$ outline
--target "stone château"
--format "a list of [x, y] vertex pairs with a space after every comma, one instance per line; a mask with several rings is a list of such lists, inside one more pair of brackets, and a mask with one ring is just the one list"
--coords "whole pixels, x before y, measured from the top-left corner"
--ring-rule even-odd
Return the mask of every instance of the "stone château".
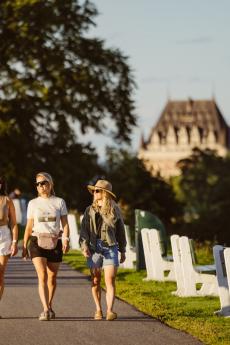
[[139, 150], [138, 157], [143, 160], [146, 167], [153, 175], [160, 173], [163, 177], [167, 178], [171, 176], [180, 174], [176, 163], [180, 160], [187, 157], [192, 153], [192, 149], [196, 147], [200, 149], [204, 149], [208, 148], [216, 151], [218, 155], [225, 156], [230, 146], [230, 133], [229, 128], [214, 99], [210, 100], [197, 100], [189, 99], [185, 101], [175, 101], [169, 100], [166, 105], [157, 123], [152, 129], [149, 138], [146, 142], [142, 139], [141, 145]]

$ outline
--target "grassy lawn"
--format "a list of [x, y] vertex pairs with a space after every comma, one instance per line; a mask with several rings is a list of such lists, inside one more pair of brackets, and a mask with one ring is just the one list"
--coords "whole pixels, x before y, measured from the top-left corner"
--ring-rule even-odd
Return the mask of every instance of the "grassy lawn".
[[[213, 297], [180, 298], [172, 295], [171, 292], [176, 290], [176, 283], [167, 282], [143, 281], [146, 275], [145, 271], [136, 272], [135, 270], [131, 270], [119, 269], [116, 287], [116, 296], [133, 305], [141, 311], [148, 314], [170, 326], [187, 332], [193, 335], [208, 345], [230, 345], [230, 318], [220, 318], [213, 315], [214, 311], [220, 308], [219, 298]], [[64, 256], [64, 261], [70, 264], [71, 266], [85, 274], [89, 274], [89, 270], [86, 268], [85, 259], [79, 251], [72, 251]], [[198, 252], [198, 259], [200, 264], [205, 264], [210, 262], [211, 252], [206, 248], [197, 248]]]

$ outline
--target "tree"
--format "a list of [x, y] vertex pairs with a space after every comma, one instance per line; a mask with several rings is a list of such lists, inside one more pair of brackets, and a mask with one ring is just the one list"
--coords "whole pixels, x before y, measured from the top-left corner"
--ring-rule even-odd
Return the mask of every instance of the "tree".
[[[134, 82], [126, 57], [117, 49], [106, 48], [104, 41], [90, 36], [90, 28], [95, 25], [94, 21], [97, 15], [96, 7], [90, 1], [66, 0], [2, 0], [0, 4], [0, 124], [0, 144], [1, 164], [10, 181], [19, 180], [28, 191], [29, 187], [27, 182], [38, 168], [49, 167], [53, 172], [53, 167], [50, 163], [50, 154], [54, 155], [61, 165], [60, 159], [64, 159], [64, 166], [68, 165], [64, 155], [71, 155], [71, 160], [67, 169], [69, 173], [74, 174], [81, 169], [81, 158], [76, 127], [84, 134], [91, 128], [98, 133], [107, 133], [119, 142], [130, 140], [130, 133], [136, 122], [132, 97]], [[82, 146], [82, 150], [92, 163], [95, 159], [93, 148], [87, 145]], [[86, 179], [90, 178], [90, 174], [86, 174]], [[60, 176], [60, 171], [55, 175]]]
[[180, 203], [176, 201], [173, 191], [170, 185], [161, 178], [159, 177], [154, 177], [146, 170], [142, 161], [138, 159], [135, 155], [123, 149], [107, 148], [106, 171], [106, 177], [112, 181], [114, 191], [118, 196], [126, 214], [126, 222], [133, 225], [134, 221], [134, 209], [143, 209], [154, 213], [161, 219], [166, 226], [168, 232], [172, 231], [172, 226], [173, 220], [177, 218], [181, 213], [182, 209]]
[[230, 201], [229, 197], [230, 191], [230, 179], [229, 175], [230, 167], [230, 157], [220, 157], [213, 151], [208, 149], [203, 151], [194, 148], [192, 155], [187, 159], [178, 162], [182, 173], [179, 179], [179, 183], [182, 193], [182, 198], [185, 203], [185, 207], [186, 215], [185, 220], [187, 221], [184, 228], [191, 237], [196, 238], [202, 241], [206, 240], [217, 241], [221, 244], [230, 244], [230, 236], [229, 232], [230, 224], [229, 212], [230, 208]]

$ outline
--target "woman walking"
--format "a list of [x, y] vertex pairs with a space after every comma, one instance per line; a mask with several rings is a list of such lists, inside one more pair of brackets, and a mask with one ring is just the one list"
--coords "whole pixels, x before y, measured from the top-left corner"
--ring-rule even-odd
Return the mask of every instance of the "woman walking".
[[85, 211], [81, 226], [80, 243], [83, 253], [86, 258], [91, 272], [92, 288], [92, 293], [96, 308], [94, 319], [99, 320], [103, 318], [101, 303], [101, 288], [100, 284], [101, 280], [101, 269], [104, 268], [104, 273], [106, 289], [106, 299], [107, 307], [106, 320], [113, 320], [117, 318], [117, 314], [113, 311], [113, 307], [115, 295], [115, 281], [118, 265], [119, 267], [118, 250], [120, 253], [120, 263], [125, 262], [125, 250], [126, 244], [124, 224], [120, 210], [115, 201], [116, 196], [112, 191], [112, 187], [111, 183], [105, 180], [98, 180], [95, 185], [88, 185], [88, 189], [91, 194], [93, 194], [93, 202]]
[[[47, 321], [55, 318], [55, 313], [52, 308], [52, 303], [56, 288], [56, 279], [63, 253], [69, 252], [69, 230], [66, 205], [64, 200], [54, 195], [54, 185], [51, 175], [45, 172], [41, 172], [36, 175], [36, 186], [38, 194], [38, 197], [30, 201], [28, 205], [27, 216], [27, 223], [24, 236], [23, 257], [28, 257], [28, 248], [38, 276], [38, 285], [39, 294], [43, 307], [43, 311], [39, 317], [39, 321]], [[63, 237], [60, 227], [60, 221], [63, 229]], [[30, 243], [27, 250], [27, 246], [29, 239]]]
[[17, 254], [18, 249], [17, 245], [18, 237], [18, 229], [16, 221], [16, 217], [14, 205], [12, 200], [8, 197], [7, 192], [6, 179], [2, 176], [0, 176], [0, 301], [3, 295], [4, 287], [4, 276], [6, 267], [9, 257]]

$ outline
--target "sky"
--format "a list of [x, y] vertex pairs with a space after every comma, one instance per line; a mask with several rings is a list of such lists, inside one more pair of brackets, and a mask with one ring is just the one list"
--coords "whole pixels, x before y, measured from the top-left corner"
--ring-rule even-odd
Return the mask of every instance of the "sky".
[[[214, 97], [229, 126], [230, 123], [230, 0], [95, 0], [91, 0], [97, 7], [99, 15], [96, 19], [97, 27], [92, 30], [92, 34], [105, 40], [107, 47], [116, 47], [129, 57], [128, 62], [132, 69], [137, 88], [133, 96], [135, 103], [138, 120], [138, 127], [133, 131], [131, 147], [133, 151], [137, 151], [139, 146], [141, 133], [147, 139], [151, 129], [158, 119], [168, 99], [184, 100], [190, 97], [194, 99], [210, 99]], [[93, 143], [102, 159], [105, 145], [112, 145], [110, 139], [103, 136], [96, 136], [90, 133]]]

